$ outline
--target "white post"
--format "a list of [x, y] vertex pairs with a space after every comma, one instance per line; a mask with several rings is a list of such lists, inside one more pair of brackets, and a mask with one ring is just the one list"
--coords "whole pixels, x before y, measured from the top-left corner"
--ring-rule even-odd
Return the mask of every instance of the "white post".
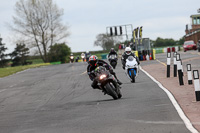
[[177, 77], [177, 68], [176, 55], [178, 53], [174, 52], [174, 60], [173, 58], [174, 64], [174, 77]]
[[182, 72], [182, 76], [184, 76], [183, 69], [182, 60], [180, 58], [181, 68]]
[[192, 77], [191, 64], [187, 64], [187, 70], [188, 80], [188, 84], [191, 85], [192, 83]]
[[179, 83], [180, 85], [184, 85], [182, 72], [180, 58], [180, 54], [177, 54], [176, 59], [177, 63], [178, 75], [179, 79]]
[[167, 54], [167, 77], [170, 77], [170, 71], [171, 57], [171, 53], [169, 51]]
[[198, 70], [193, 70], [193, 71], [194, 85], [196, 97], [196, 101], [200, 101], [200, 91], [199, 78], [199, 74]]

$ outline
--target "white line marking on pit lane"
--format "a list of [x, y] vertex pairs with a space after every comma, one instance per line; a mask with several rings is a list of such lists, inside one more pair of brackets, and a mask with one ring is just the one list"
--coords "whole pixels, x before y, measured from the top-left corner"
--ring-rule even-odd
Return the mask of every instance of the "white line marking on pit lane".
[[80, 74], [81, 75], [82, 75], [88, 72], [86, 71]]
[[168, 96], [174, 106], [178, 113], [181, 118], [185, 124], [186, 128], [188, 128], [188, 130], [189, 130], [193, 133], [199, 133], [193, 126], [189, 119], [188, 119], [179, 105], [172, 94], [164, 87], [163, 87], [161, 83], [159, 82], [148, 73], [140, 67], [140, 71], [141, 70], [148, 76], [156, 83], [157, 83], [159, 87], [163, 90], [164, 90], [164, 91]]
[[0, 90], [0, 93], [6, 90], [7, 89], [2, 89], [4, 90]]

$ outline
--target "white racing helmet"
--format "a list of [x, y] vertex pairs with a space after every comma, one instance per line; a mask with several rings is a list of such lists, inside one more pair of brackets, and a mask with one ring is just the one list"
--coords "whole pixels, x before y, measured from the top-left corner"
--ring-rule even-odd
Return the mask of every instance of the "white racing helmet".
[[130, 55], [131, 53], [131, 48], [130, 47], [126, 47], [125, 50], [126, 55]]

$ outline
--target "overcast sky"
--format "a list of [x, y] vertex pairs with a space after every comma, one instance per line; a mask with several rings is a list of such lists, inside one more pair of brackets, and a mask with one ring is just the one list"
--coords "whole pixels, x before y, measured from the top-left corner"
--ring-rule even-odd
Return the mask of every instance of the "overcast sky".
[[[110, 26], [132, 24], [133, 28], [143, 26], [143, 37], [148, 38], [155, 40], [157, 37], [168, 38], [172, 38], [176, 40], [180, 39], [181, 37], [185, 35], [185, 24], [191, 24], [190, 15], [197, 14], [197, 9], [200, 8], [200, 0], [54, 0], [60, 8], [63, 8], [64, 10], [63, 22], [68, 24], [70, 27], [71, 36], [67, 40], [68, 44], [71, 48], [73, 52], [82, 51], [101, 50], [101, 47], [94, 47], [93, 45], [97, 35], [100, 33], [106, 33], [106, 27]], [[0, 34], [3, 39], [3, 43], [6, 43], [6, 47], [8, 47], [10, 53], [14, 48], [16, 44], [12, 44], [12, 32], [7, 29], [6, 24], [12, 21], [12, 17], [14, 14], [14, 7], [17, 0], [0, 0], [0, 18], [1, 16], [0, 25]]]

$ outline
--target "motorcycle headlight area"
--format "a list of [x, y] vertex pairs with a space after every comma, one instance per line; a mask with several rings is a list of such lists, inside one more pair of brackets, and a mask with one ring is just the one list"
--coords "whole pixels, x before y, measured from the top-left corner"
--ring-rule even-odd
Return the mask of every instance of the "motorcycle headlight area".
[[100, 80], [104, 79], [106, 76], [105, 74], [104, 74], [100, 76]]
[[129, 68], [135, 67], [131, 65], [132, 66], [128, 65], [126, 66]]

